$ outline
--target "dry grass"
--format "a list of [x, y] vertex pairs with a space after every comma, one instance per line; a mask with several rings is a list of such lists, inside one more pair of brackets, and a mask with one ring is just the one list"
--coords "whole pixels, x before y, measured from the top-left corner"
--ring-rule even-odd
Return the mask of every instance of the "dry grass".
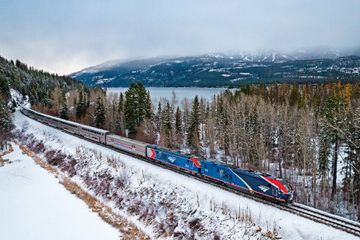
[[146, 234], [139, 229], [133, 224], [129, 222], [124, 218], [114, 213], [111, 208], [107, 206], [96, 198], [88, 193], [83, 189], [79, 185], [63, 175], [60, 171], [43, 160], [33, 152], [23, 145], [19, 144], [20, 149], [27, 155], [34, 159], [37, 164], [48, 171], [52, 173], [57, 177], [62, 179], [61, 184], [69, 191], [76, 196], [84, 201], [92, 211], [97, 213], [104, 221], [111, 225], [115, 228], [118, 229], [122, 236], [122, 239], [129, 240], [137, 239], [141, 240], [150, 239]]
[[13, 150], [13, 149], [11, 145], [9, 145], [9, 148], [5, 151], [0, 154], [0, 167], [2, 167], [6, 164], [12, 163], [11, 162], [11, 161], [3, 159], [3, 155], [4, 156], [14, 151]]

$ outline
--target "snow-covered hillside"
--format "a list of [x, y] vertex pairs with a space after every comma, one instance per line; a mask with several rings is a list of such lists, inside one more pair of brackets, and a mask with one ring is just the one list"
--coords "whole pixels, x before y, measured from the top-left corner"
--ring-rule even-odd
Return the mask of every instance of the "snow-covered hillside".
[[[61, 169], [72, 179], [113, 208], [115, 212], [129, 219], [152, 238], [166, 238], [193, 237], [203, 239], [218, 237], [222, 239], [266, 239], [272, 234], [277, 233], [284, 239], [357, 239], [351, 235], [272, 207], [226, 191], [159, 167], [147, 163], [98, 145], [86, 141], [49, 127], [23, 116], [20, 112], [16, 112], [13, 117], [17, 130], [23, 131], [19, 134], [20, 141], [29, 146], [42, 146], [38, 153], [54, 162], [52, 158], [56, 152], [65, 155], [62, 159], [65, 163], [59, 162], [53, 164]], [[53, 153], [50, 157], [49, 151]]]
[[136, 81], [141, 80], [145, 86], [162, 87], [236, 87], [248, 84], [261, 83], [288, 82], [296, 81], [301, 82], [317, 82], [327, 80], [354, 80], [359, 79], [359, 56], [350, 55], [329, 49], [307, 51], [303, 49], [293, 52], [283, 52], [267, 50], [251, 52], [243, 52], [228, 54], [207, 54], [203, 55], [171, 58], [157, 58], [143, 59], [128, 61], [112, 61], [84, 69], [78, 72], [68, 75], [74, 78], [81, 81], [90, 86], [113, 87], [128, 87], [131, 81]]
[[24, 154], [16, 144], [12, 144], [13, 152], [2, 157], [11, 163], [0, 168], [0, 239], [7, 240], [34, 239], [39, 240], [44, 239], [61, 240], [65, 239], [72, 240], [79, 239], [96, 240], [119, 239], [119, 232], [114, 228], [104, 222], [94, 213], [90, 212], [86, 204], [67, 191], [63, 186], [59, 184], [57, 179], [45, 170], [40, 167], [29, 157]]

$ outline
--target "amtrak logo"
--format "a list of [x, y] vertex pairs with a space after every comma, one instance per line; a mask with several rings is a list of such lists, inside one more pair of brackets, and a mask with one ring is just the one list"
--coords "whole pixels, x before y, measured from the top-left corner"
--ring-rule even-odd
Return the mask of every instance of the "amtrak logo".
[[265, 186], [261, 185], [259, 187], [263, 192], [267, 192], [265, 191], [269, 190], [269, 188]]
[[174, 161], [175, 163], [176, 158], [174, 157], [168, 157], [168, 160], [173, 163]]

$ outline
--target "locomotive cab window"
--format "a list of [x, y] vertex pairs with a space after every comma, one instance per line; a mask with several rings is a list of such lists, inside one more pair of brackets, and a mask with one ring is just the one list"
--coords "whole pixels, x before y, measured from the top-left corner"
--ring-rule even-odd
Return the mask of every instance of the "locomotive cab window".
[[228, 175], [227, 171], [226, 171], [223, 169], [221, 169], [220, 172], [220, 177], [225, 179], [229, 179], [229, 175]]

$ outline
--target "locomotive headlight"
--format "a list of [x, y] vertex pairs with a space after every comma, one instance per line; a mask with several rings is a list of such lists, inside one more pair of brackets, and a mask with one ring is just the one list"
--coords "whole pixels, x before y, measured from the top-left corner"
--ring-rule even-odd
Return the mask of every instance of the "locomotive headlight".
[[293, 193], [291, 193], [289, 199], [289, 201], [292, 201], [294, 196]]

